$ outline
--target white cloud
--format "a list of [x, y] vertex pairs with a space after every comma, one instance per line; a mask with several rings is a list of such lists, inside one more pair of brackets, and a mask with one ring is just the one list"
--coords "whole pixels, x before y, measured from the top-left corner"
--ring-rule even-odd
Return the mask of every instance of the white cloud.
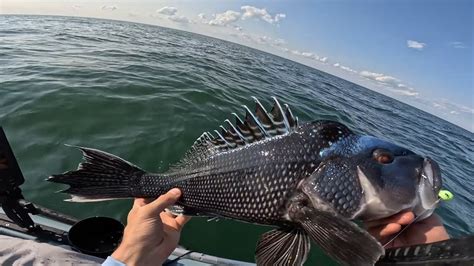
[[265, 8], [261, 9], [251, 6], [242, 6], [241, 9], [243, 13], [242, 15], [242, 19], [255, 18], [260, 19], [267, 22], [271, 24], [276, 23], [280, 21], [285, 18], [286, 18], [286, 14], [280, 13], [279, 13], [272, 17], [266, 10]]
[[209, 25], [218, 26], [225, 26], [238, 20], [239, 19], [241, 15], [240, 12], [232, 11], [233, 10], [229, 10], [222, 13], [215, 14], [213, 19], [208, 23]]
[[414, 89], [410, 87], [409, 87], [406, 85], [402, 83], [401, 83], [397, 84], [398, 89], [399, 88], [402, 88], [407, 90], [414, 91]]
[[271, 38], [267, 36], [257, 36], [256, 39], [257, 42], [261, 44], [269, 44], [271, 42]]
[[383, 76], [376, 77], [375, 80], [380, 82], [383, 83], [389, 84], [393, 84], [397, 85], [399, 81], [398, 79], [391, 76], [385, 75], [381, 75]]
[[178, 10], [176, 7], [172, 7], [166, 6], [161, 8], [156, 11], [157, 13], [169, 16], [172, 16], [176, 14]]
[[240, 33], [238, 36], [248, 41], [256, 42], [254, 38], [251, 38], [253, 37], [249, 34], [245, 33]]
[[189, 23], [191, 22], [187, 17], [180, 15], [177, 14], [178, 10], [176, 7], [169, 6], [165, 6], [155, 11], [157, 12], [158, 14], [163, 15], [168, 19], [174, 22], [181, 23]]
[[119, 8], [116, 7], [118, 6], [113, 5], [104, 5], [100, 8], [103, 10], [108, 11], [114, 11]]
[[72, 5], [71, 8], [75, 10], [81, 9], [83, 7], [79, 5]]
[[438, 109], [446, 111], [452, 114], [459, 114], [463, 113], [467, 114], [472, 115], [474, 114], [474, 109], [460, 104], [453, 103], [449, 101], [446, 99], [439, 99], [431, 102], [432, 106]]
[[236, 25], [231, 26], [237, 31], [239, 32], [237, 33], [233, 32], [232, 31], [231, 36], [238, 37], [247, 41], [248, 41], [261, 45], [265, 45], [273, 47], [276, 49], [281, 50], [286, 52], [290, 50], [284, 46], [286, 43], [285, 39], [277, 38], [276, 39], [265, 35], [262, 36], [254, 34], [250, 34], [243, 31], [241, 27]]
[[328, 61], [328, 57], [323, 57], [318, 60], [321, 62], [326, 63]]
[[398, 82], [400, 82], [400, 80], [391, 76], [380, 73], [377, 73], [364, 70], [358, 73], [363, 77], [382, 83], [387, 84], [398, 86]]
[[357, 71], [349, 67], [339, 64], [341, 63], [336, 63], [334, 64], [333, 65], [333, 66], [339, 68], [348, 72], [355, 73], [357, 73]]
[[296, 50], [291, 50], [290, 52], [295, 55], [301, 56], [302, 54], [300, 51]]
[[188, 23], [190, 22], [189, 19], [184, 16], [176, 15], [170, 15], [172, 16], [168, 16], [168, 19], [175, 22], [182, 23]]
[[353, 73], [357, 73], [357, 71], [349, 67], [341, 65], [340, 68], [343, 70]]
[[402, 83], [398, 83], [400, 84], [397, 84], [397, 91], [402, 92], [402, 91], [406, 93], [403, 94], [410, 96], [419, 95], [419, 93], [415, 91], [415, 89], [406, 85]]
[[367, 78], [375, 80], [378, 76], [379, 77], [384, 75], [380, 73], [371, 72], [367, 71], [363, 70], [365, 71], [361, 71], [359, 74], [364, 77]]
[[281, 38], [276, 38], [278, 39], [274, 39], [274, 45], [277, 46], [282, 46], [286, 44], [287, 44], [286, 40], [285, 40]]
[[312, 52], [302, 52], [298, 50], [291, 50], [284, 48], [286, 49], [279, 49], [281, 50], [292, 53], [293, 55], [300, 56], [305, 58], [310, 59], [324, 63], [327, 63], [329, 59], [327, 58], [329, 57], [321, 57], [318, 55]]
[[274, 18], [275, 22], [278, 22], [284, 19], [285, 17], [286, 19], [286, 14], [281, 13], [277, 13], [279, 14], [276, 14]]
[[395, 93], [406, 96], [417, 96], [420, 94], [417, 92], [412, 90], [408, 90], [398, 89], [389, 88], [388, 90]]
[[412, 40], [407, 40], [407, 47], [419, 50], [423, 50], [426, 45], [425, 43], [420, 42]]
[[359, 72], [359, 75], [365, 78], [376, 82], [383, 86], [383, 89], [387, 90], [393, 93], [404, 96], [409, 96], [414, 97], [420, 94], [412, 88], [402, 83], [399, 79], [392, 76], [380, 73], [372, 72], [364, 70], [364, 71]]
[[260, 44], [265, 44], [282, 49], [280, 48], [287, 42], [283, 39], [279, 38], [275, 39], [265, 35], [263, 36], [249, 35], [254, 41]]
[[460, 49], [464, 49], [468, 47], [462, 42], [456, 41], [452, 42], [450, 42], [449, 45], [453, 48]]
[[197, 22], [203, 23], [204, 24], [208, 24], [209, 22], [207, 18], [207, 15], [204, 13], [200, 13], [196, 16], [198, 17]]

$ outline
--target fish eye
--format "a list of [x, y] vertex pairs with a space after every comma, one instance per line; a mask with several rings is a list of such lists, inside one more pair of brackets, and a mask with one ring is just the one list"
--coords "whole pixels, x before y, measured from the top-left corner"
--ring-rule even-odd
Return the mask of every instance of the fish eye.
[[393, 154], [390, 152], [386, 150], [382, 149], [375, 149], [372, 154], [374, 159], [378, 162], [382, 164], [388, 164], [392, 162], [393, 162], [394, 158]]

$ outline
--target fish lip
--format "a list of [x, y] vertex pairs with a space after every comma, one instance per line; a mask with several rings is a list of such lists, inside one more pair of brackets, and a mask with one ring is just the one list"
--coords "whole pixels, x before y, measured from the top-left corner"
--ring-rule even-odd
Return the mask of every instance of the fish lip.
[[423, 219], [429, 217], [432, 213], [436, 207], [439, 200], [438, 194], [442, 184], [441, 177], [441, 171], [439, 165], [432, 159], [428, 157], [424, 159], [423, 166], [422, 170], [420, 174], [420, 179], [417, 194], [418, 199], [417, 204], [414, 210], [416, 216], [421, 216], [417, 219]]
[[421, 173], [421, 181], [419, 182], [428, 182], [431, 186], [434, 192], [437, 194], [441, 188], [442, 184], [441, 175], [441, 170], [439, 166], [435, 161], [428, 157], [426, 157], [423, 162], [423, 167]]

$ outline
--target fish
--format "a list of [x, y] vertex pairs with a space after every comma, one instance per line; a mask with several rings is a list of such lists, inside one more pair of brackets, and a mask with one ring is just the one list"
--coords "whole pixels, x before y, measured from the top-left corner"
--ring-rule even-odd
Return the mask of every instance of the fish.
[[420, 219], [428, 217], [436, 207], [438, 200], [437, 196], [442, 184], [440, 167], [434, 160], [377, 137], [356, 133], [338, 121], [322, 120], [300, 123], [287, 104], [283, 105], [273, 96], [273, 108], [268, 112], [257, 98], [253, 97], [256, 106], [254, 112], [244, 105], [245, 115], [242, 119], [234, 113], [235, 122], [226, 119], [217, 131], [203, 133], [186, 153], [181, 160], [162, 173], [148, 172], [129, 162], [114, 155], [93, 148], [79, 147], [83, 154], [83, 160], [77, 169], [48, 177], [48, 181], [70, 185], [62, 192], [71, 194], [71, 201], [83, 202], [135, 197], [144, 198], [155, 198], [176, 187], [182, 191], [182, 195], [175, 205], [170, 207], [173, 212], [186, 215], [233, 219], [245, 222], [271, 226], [273, 229], [263, 234], [256, 245], [255, 258], [257, 265], [301, 265], [306, 261], [312, 241], [328, 255], [343, 265], [373, 265], [385, 252], [380, 243], [365, 230], [357, 225], [357, 221], [368, 221], [387, 217], [403, 210], [412, 210]]

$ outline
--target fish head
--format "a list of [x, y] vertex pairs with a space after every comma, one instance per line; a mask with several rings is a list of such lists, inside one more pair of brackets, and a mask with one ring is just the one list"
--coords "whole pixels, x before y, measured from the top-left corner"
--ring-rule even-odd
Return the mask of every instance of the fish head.
[[[405, 209], [414, 211], [415, 215], [424, 218], [429, 216], [435, 208], [438, 201], [438, 194], [442, 184], [440, 167], [435, 161], [428, 157], [423, 157], [407, 149], [394, 144], [374, 137], [363, 136], [358, 139], [357, 145], [360, 145], [358, 154], [355, 154], [353, 159], [357, 162], [357, 173], [361, 186], [365, 193], [362, 205], [365, 209], [366, 213], [360, 213], [361, 217], [367, 219], [376, 219], [393, 214]], [[372, 195], [368, 192], [372, 189]], [[376, 206], [370, 206], [372, 202]], [[370, 198], [375, 196], [377, 199]]]
[[412, 210], [421, 219], [429, 216], [435, 208], [438, 202], [438, 194], [442, 184], [440, 170], [437, 163], [430, 158], [421, 156], [407, 149], [375, 137], [367, 136], [351, 135], [335, 143], [320, 152], [321, 162], [317, 170], [307, 179], [300, 184], [303, 191], [316, 204], [321, 204], [321, 200], [329, 203], [337, 211], [341, 214], [352, 219], [371, 220], [387, 217], [403, 210]]

